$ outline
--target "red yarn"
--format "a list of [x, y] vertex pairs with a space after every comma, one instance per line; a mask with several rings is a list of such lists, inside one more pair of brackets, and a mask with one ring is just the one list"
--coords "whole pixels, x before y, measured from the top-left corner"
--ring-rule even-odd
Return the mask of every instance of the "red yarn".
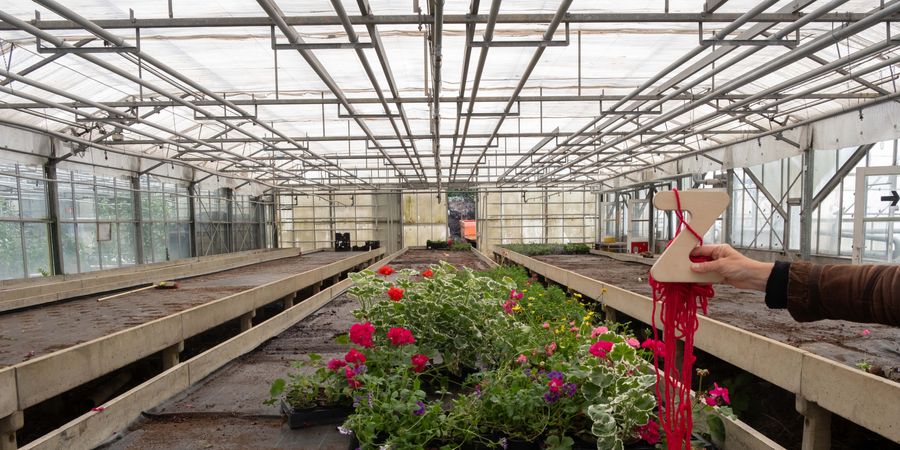
[[[698, 308], [702, 308], [703, 314], [707, 313], [708, 299], [714, 296], [714, 291], [711, 285], [690, 283], [668, 283], [655, 281], [651, 276], [648, 281], [653, 290], [653, 308], [651, 320], [654, 340], [659, 340], [659, 332], [656, 325], [656, 316], [657, 302], [661, 303], [662, 337], [664, 348], [665, 369], [660, 376], [659, 356], [654, 351], [654, 364], [657, 370], [656, 394], [658, 399], [659, 413], [659, 421], [665, 433], [668, 450], [678, 450], [689, 449], [693, 425], [690, 393], [692, 384], [694, 356], [694, 335], [699, 325], [697, 314]], [[685, 221], [677, 189], [673, 189], [677, 206], [675, 213], [679, 221], [679, 225], [676, 235], [681, 232], [682, 225], [702, 243], [702, 237]], [[681, 367], [676, 367], [677, 340], [684, 340], [683, 357]]]

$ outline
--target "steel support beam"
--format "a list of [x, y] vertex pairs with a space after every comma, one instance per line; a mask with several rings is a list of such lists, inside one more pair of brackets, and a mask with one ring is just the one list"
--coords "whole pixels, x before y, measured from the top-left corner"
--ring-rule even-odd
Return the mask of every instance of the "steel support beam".
[[[275, 24], [268, 16], [250, 17], [200, 17], [135, 19], [109, 19], [93, 21], [99, 26], [106, 29], [205, 28], [238, 27], [270, 27]], [[741, 13], [696, 13], [569, 13], [565, 21], [572, 23], [683, 23], [687, 24], [706, 23], [732, 23], [740, 17]], [[351, 24], [400, 25], [417, 26], [425, 21], [433, 21], [433, 16], [415, 14], [394, 14], [396, 15], [350, 16]], [[539, 13], [500, 14], [495, 22], [502, 24], [546, 24], [552, 20], [553, 14]], [[341, 26], [339, 18], [332, 16], [303, 15], [299, 16], [284, 16], [284, 22], [290, 26]], [[477, 14], [446, 14], [443, 23], [450, 25], [467, 25], [486, 24], [489, 20], [489, 15]], [[805, 14], [788, 12], [763, 13], [753, 19], [751, 23], [785, 23], [799, 20]], [[46, 30], [82, 30], [81, 26], [69, 20], [31, 20], [33, 25]], [[828, 23], [855, 22], [864, 19], [865, 13], [848, 12], [830, 14], [816, 18], [813, 22]], [[0, 31], [16, 30], [15, 26], [0, 23]], [[898, 21], [897, 17], [881, 19], [886, 22]], [[715, 0], [710, 3], [720, 3]]]
[[844, 164], [838, 168], [835, 174], [830, 178], [819, 192], [814, 195], [808, 205], [804, 205], [804, 209], [808, 208], [812, 210], [816, 209], [824, 200], [843, 180], [846, 176], [850, 174], [865, 157], [875, 144], [868, 144], [858, 147]]

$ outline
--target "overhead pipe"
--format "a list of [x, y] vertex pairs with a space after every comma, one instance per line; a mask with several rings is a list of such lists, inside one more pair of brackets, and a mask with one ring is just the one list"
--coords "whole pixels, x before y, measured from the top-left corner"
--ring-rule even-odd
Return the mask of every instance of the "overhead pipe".
[[[124, 46], [124, 40], [53, 0], [33, 0], [37, 3], [49, 9], [59, 15], [80, 25], [93, 34], [98, 37], [119, 46]], [[139, 56], [141, 60], [155, 66], [170, 76], [215, 100], [243, 116], [251, 116], [248, 112], [183, 75], [142, 51], [137, 51], [134, 55]], [[110, 71], [133, 81], [201, 114], [209, 117], [213, 114], [163, 90], [150, 83], [100, 59], [88, 54], [79, 53], [78, 56]], [[58, 47], [70, 47], [66, 42], [8, 14], [0, 11], [0, 19], [53, 44]], [[223, 120], [214, 120], [226, 127], [255, 139], [261, 144], [266, 145], [266, 141], [248, 131]], [[321, 159], [313, 152], [303, 147], [299, 142], [292, 140], [287, 140], [299, 150], [310, 156], [323, 162], [328, 166], [330, 162]], [[284, 134], [267, 124], [254, 118], [251, 122], [276, 135], [287, 138]], [[332, 167], [340, 172], [341, 168], [336, 165]], [[363, 180], [359, 179], [360, 184], [368, 184]], [[340, 178], [340, 175], [332, 174]]]
[[[481, 47], [475, 74], [473, 80], [473, 87], [469, 98], [475, 100], [480, 85], [483, 72], [490, 46]], [[483, 35], [483, 42], [488, 44], [492, 41], [500, 6], [502, 0], [493, 0], [491, 6], [488, 20], [485, 31]], [[467, 108], [468, 112], [465, 115], [465, 120], [460, 140], [458, 145], [454, 142], [453, 154], [457, 148], [460, 149], [457, 161], [461, 159], [469, 128], [475, 103], [470, 100]], [[448, 182], [452, 182], [456, 180], [457, 167], [454, 163], [452, 153], [451, 155]], [[457, 122], [462, 120], [458, 113]], [[465, 84], [461, 84], [461, 89], [465, 89]], [[467, 48], [471, 47], [471, 43], [468, 43]]]
[[[536, 48], [534, 53], [504, 109], [503, 113], [500, 117], [490, 137], [476, 160], [475, 167], [467, 179], [467, 182], [471, 181], [488, 148], [496, 137], [507, 116], [518, 99], [518, 97], [541, 58], [546, 46], [540, 46]], [[543, 41], [547, 42], [551, 41], [573, 0], [563, 0], [557, 10], [553, 18], [543, 36]]]
[[[413, 157], [409, 152], [405, 140], [385, 99], [379, 82], [373, 70], [363, 49], [356, 47], [355, 52], [373, 87], [374, 92], [382, 106], [384, 113], [389, 120], [407, 158], [413, 163]], [[331, 0], [332, 6], [340, 19], [350, 42], [357, 43], [359, 39], [340, 0]], [[377, 37], [377, 31], [373, 26], [369, 30], [370, 38], [380, 60], [383, 54], [383, 50]], [[399, 98], [390, 68], [382, 61], [382, 66], [391, 91], [395, 94], [395, 98]], [[402, 104], [397, 103], [398, 111], [406, 128], [407, 136], [412, 135]], [[416, 176], [425, 181], [424, 171], [421, 175], [417, 166], [413, 164]], [[422, 165], [413, 141], [410, 142], [420, 166]]]
[[431, 120], [432, 143], [438, 191], [440, 194], [442, 181], [441, 152], [441, 123], [440, 100], [442, 81], [442, 56], [443, 16], [444, 0], [435, 0], [429, 3], [434, 18], [431, 29], [432, 87], [432, 100], [431, 105], [432, 109]]
[[[609, 110], [619, 110], [629, 102], [656, 83], [708, 49], [705, 45], [699, 45], [673, 62], [636, 88], [612, 106]], [[715, 50], [700, 61], [683, 70], [667, 82], [650, 92], [654, 94], [661, 92], [696, 73], [711, 62], [715, 61], [737, 48], [726, 46]], [[775, 4], [778, 0], [768, 0], [758, 4], [714, 35], [716, 39], [721, 39], [732, 33]], [[580, 145], [598, 130], [587, 131], [607, 116], [601, 115], [589, 122], [577, 132], [570, 135], [560, 144], [539, 158], [541, 160], [554, 157], [557, 150], [564, 146], [571, 144], [573, 140], [577, 139], [576, 144]], [[772, 27], [774, 25], [758, 25], [752, 29], [741, 34], [740, 38], [750, 38]], [[603, 129], [623, 119], [619, 117], [614, 117], [606, 121], [599, 129]], [[630, 111], [635, 110], [647, 102], [631, 104], [623, 110]], [[783, 9], [795, 10], [796, 3]], [[804, 4], [812, 3], [816, 0], [804, 0]], [[526, 170], [521, 175], [528, 176], [532, 175]]]
[[[338, 99], [345, 109], [352, 115], [357, 114], [356, 110], [346, 97], [344, 93], [318, 59], [310, 50], [298, 48], [297, 50], [307, 63]], [[305, 42], [302, 38], [293, 28], [285, 22], [283, 13], [273, 0], [257, 0], [258, 3], [281, 31], [288, 39], [290, 43], [297, 44]], [[377, 149], [394, 168], [400, 178], [409, 183], [409, 180], [405, 174], [397, 167], [397, 163], [392, 158], [382, 147], [379, 141], [375, 140], [372, 132], [362, 119], [355, 116], [354, 120], [363, 132], [372, 139], [373, 143]]]
[[[830, 45], [834, 42], [853, 35], [873, 25], [883, 17], [890, 16], [900, 11], [900, 0], [893, 0], [867, 18], [849, 25], [821, 35], [812, 41], [802, 45], [750, 71], [745, 73], [697, 99], [671, 111], [634, 130], [626, 136], [617, 139], [598, 148], [598, 152], [608, 148], [613, 145], [617, 145], [673, 118], [684, 114], [715, 99], [719, 94], [738, 88], [818, 51]], [[580, 157], [575, 160], [557, 168], [533, 182], [538, 182], [553, 175], [561, 170], [572, 166], [586, 159], [586, 157]], [[795, 78], [793, 84], [807, 80], [811, 78], [808, 74], [816, 74], [820, 72], [819, 68]], [[651, 143], [663, 136], [655, 136], [648, 139]], [[773, 36], [773, 38], [788, 30], [788, 28]], [[691, 125], [690, 124], [678, 128], [683, 129]], [[717, 113], [706, 117], [715, 117]], [[835, 0], [830, 5], [841, 0]], [[823, 11], [825, 7], [816, 11]], [[601, 162], [611, 158], [604, 158]]]

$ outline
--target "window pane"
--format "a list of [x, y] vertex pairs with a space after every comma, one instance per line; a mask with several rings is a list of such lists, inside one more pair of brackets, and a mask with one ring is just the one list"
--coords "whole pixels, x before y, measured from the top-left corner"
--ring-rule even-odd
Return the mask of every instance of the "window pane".
[[118, 226], [118, 233], [121, 257], [120, 266], [131, 266], [136, 264], [136, 257], [135, 253], [136, 247], [134, 230], [135, 226], [133, 223], [120, 223]]
[[121, 189], [117, 189], [116, 193], [117, 197], [117, 216], [119, 220], [132, 220], [134, 215], [133, 192], [129, 190]]
[[86, 224], [77, 224], [78, 238], [78, 249], [80, 266], [81, 272], [87, 272], [99, 270], [100, 266], [99, 251], [97, 237], [97, 223], [88, 223]]
[[[20, 185], [22, 200], [22, 218], [30, 218], [43, 219], [48, 217], [46, 189], [46, 182], [39, 180], [21, 178]], [[42, 176], [40, 173], [36, 175]]]
[[29, 272], [28, 277], [37, 276], [48, 275], [52, 274], [52, 267], [50, 261], [48, 234], [48, 226], [43, 223], [25, 223], [25, 241], [27, 262]]
[[0, 222], [0, 279], [24, 278], [24, 261], [21, 240], [21, 227], [19, 223], [15, 222]]
[[107, 269], [119, 267], [118, 244], [118, 227], [114, 224], [102, 224], [99, 226], [108, 226], [110, 230], [109, 239], [98, 242], [100, 249], [102, 269]]
[[0, 218], [7, 218], [18, 219], [20, 216], [19, 210], [18, 189], [16, 179], [17, 178], [12, 176], [0, 175]]
[[63, 256], [63, 272], [69, 274], [79, 273], [76, 248], [77, 244], [75, 225], [71, 223], [62, 223], [60, 226], [60, 234], [61, 248]]

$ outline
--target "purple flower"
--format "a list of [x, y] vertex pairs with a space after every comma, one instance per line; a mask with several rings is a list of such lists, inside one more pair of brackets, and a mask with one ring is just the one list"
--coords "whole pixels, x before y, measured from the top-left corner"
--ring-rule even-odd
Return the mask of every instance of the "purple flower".
[[578, 386], [574, 383], [566, 383], [562, 388], [562, 392], [568, 397], [570, 398], [574, 396], [576, 392]]
[[560, 399], [560, 393], [558, 392], [548, 391], [548, 392], [544, 394], [543, 399], [548, 403], [554, 403]]
[[547, 374], [547, 378], [552, 380], [556, 379], [557, 380], [563, 380], [564, 376], [564, 374], [558, 371], [552, 371]]
[[373, 395], [370, 391], [367, 395], [367, 401], [369, 408], [373, 408]]
[[364, 364], [360, 364], [354, 368], [354, 374], [357, 375], [364, 374], [367, 370], [367, 366]]
[[360, 405], [361, 401], [361, 397], [359, 396], [353, 396], [353, 407], [356, 408]]
[[414, 411], [413, 414], [417, 416], [421, 416], [424, 415], [426, 410], [425, 405], [422, 401], [417, 401], [416, 404], [420, 407]]
[[498, 443], [503, 449], [507, 449], [508, 447], [508, 443], [507, 438], [503, 437], [505, 438], [501, 438]]

